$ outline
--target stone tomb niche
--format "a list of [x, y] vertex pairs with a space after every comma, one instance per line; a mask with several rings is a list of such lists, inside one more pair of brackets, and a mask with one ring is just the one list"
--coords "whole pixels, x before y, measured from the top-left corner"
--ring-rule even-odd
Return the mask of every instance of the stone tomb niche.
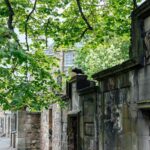
[[78, 133], [79, 135], [78, 130], [78, 126], [79, 126], [78, 122], [79, 118], [79, 114], [69, 114], [68, 117], [68, 132], [67, 130], [68, 138], [68, 150], [78, 150], [78, 143], [79, 141], [78, 136], [79, 138]]

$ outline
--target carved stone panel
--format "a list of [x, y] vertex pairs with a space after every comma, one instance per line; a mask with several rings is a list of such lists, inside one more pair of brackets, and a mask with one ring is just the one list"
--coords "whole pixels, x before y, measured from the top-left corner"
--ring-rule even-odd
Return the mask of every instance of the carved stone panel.
[[92, 100], [88, 100], [90, 101], [84, 101], [83, 107], [84, 119], [85, 122], [93, 122], [94, 112], [94, 105]]
[[150, 16], [148, 17], [144, 20], [144, 29], [145, 35], [144, 40], [146, 48], [146, 54], [147, 62], [149, 62], [150, 52]]
[[94, 95], [90, 94], [87, 94], [87, 95], [83, 97], [82, 102], [83, 102], [82, 105], [82, 111], [83, 111], [82, 115], [83, 119], [82, 118], [83, 123], [82, 128], [81, 126], [83, 133], [83, 144], [82, 149], [85, 150], [95, 150], [97, 149], [96, 146], [95, 132], [96, 128], [95, 124], [94, 120], [95, 122], [95, 99]]
[[79, 97], [77, 93], [76, 87], [76, 83], [73, 83], [72, 86], [72, 110], [79, 110]]
[[149, 31], [150, 29], [150, 16], [148, 17], [144, 20], [144, 28], [145, 32]]
[[85, 123], [84, 126], [85, 132], [85, 136], [94, 136], [94, 123]]

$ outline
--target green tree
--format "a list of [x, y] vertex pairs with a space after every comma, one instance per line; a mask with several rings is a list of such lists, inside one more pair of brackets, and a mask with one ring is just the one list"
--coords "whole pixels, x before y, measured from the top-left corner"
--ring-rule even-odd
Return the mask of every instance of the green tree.
[[76, 62], [79, 66], [81, 68], [90, 76], [94, 73], [98, 72], [99, 71], [110, 67], [123, 62], [124, 61], [129, 58], [128, 54], [130, 42], [130, 29], [131, 23], [130, 15], [132, 10], [133, 4], [132, 6], [132, 1], [124, 0], [118, 1], [112, 0], [110, 0], [105, 3], [105, 5], [97, 8], [97, 14], [94, 15], [95, 20], [91, 23], [93, 28], [93, 31], [84, 35], [86, 37], [82, 40], [83, 46], [83, 47], [79, 49], [78, 48]]
[[94, 73], [98, 71], [102, 70], [120, 63], [130, 58], [129, 57], [130, 36], [131, 20], [130, 16], [133, 9], [137, 7], [136, 1], [126, 0], [118, 0], [120, 1], [112, 0], [105, 0], [105, 3], [101, 5], [100, 1], [96, 0], [72, 0], [64, 11], [61, 17], [65, 18], [61, 24], [59, 25], [60, 31], [58, 34], [61, 39], [55, 39], [57, 45], [55, 46], [65, 47], [66, 45], [71, 47], [76, 42], [80, 42], [82, 48], [75, 47], [77, 51], [76, 64], [86, 72], [90, 77]]
[[[59, 66], [58, 59], [52, 56], [50, 57], [45, 55], [43, 50], [47, 48], [48, 43], [48, 32], [49, 20], [50, 14], [53, 15], [52, 11], [56, 7], [57, 1], [50, 1], [48, 2], [43, 0], [42, 2], [37, 0], [33, 1], [23, 0], [14, 0], [12, 1], [8, 0], [0, 1], [0, 22], [1, 20], [0, 29], [0, 104], [3, 109], [15, 109], [13, 110], [22, 109], [27, 107], [33, 110], [39, 110], [43, 107], [48, 107], [50, 103], [57, 102], [61, 100], [57, 95], [61, 89], [55, 80], [59, 74], [57, 71]], [[24, 40], [20, 40], [19, 36], [20, 37], [25, 39]]]

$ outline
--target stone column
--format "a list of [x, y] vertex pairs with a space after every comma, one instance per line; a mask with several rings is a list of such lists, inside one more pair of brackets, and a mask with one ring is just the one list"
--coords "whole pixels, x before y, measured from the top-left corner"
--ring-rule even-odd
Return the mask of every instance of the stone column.
[[62, 134], [61, 136], [62, 132], [61, 127], [62, 127], [61, 122], [61, 109], [59, 105], [58, 104], [54, 104], [53, 107], [53, 119], [52, 123], [53, 121], [52, 127], [53, 125], [52, 132], [52, 150], [61, 150], [61, 140]]

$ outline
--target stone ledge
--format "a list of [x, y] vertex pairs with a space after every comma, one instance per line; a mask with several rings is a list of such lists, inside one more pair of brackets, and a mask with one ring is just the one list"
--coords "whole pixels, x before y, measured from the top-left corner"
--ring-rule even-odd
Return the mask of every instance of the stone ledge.
[[138, 109], [149, 109], [150, 111], [150, 100], [143, 100], [137, 103], [138, 107]]
[[130, 70], [134, 69], [138, 67], [142, 67], [142, 64], [139, 62], [131, 59], [127, 61], [126, 61], [121, 64], [115, 66], [99, 72], [94, 74], [94, 75], [91, 76], [96, 80], [101, 80], [107, 77], [112, 76], [118, 74], [122, 72], [126, 72]]
[[98, 86], [90, 86], [85, 88], [84, 88], [80, 90], [78, 90], [80, 96], [83, 95], [87, 94], [88, 92], [88, 94], [92, 93], [96, 93], [98, 90]]

